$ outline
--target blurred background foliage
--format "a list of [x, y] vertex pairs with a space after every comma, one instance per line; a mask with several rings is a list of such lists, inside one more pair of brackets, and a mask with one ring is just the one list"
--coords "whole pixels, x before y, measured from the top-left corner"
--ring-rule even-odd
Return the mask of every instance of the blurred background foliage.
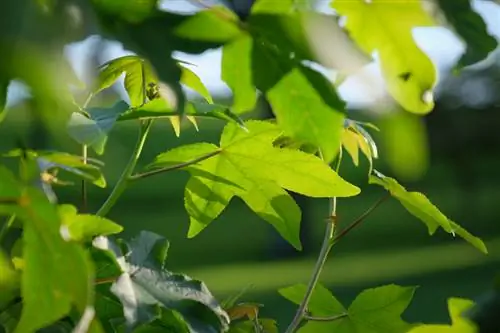
[[[443, 233], [432, 237], [395, 202], [388, 202], [373, 214], [365, 224], [335, 248], [324, 272], [323, 281], [342, 300], [347, 301], [364, 288], [392, 282], [404, 285], [421, 285], [407, 314], [408, 321], [447, 321], [446, 297], [457, 296], [476, 299], [491, 287], [500, 263], [500, 174], [500, 133], [500, 54], [498, 47], [486, 60], [457, 72], [449, 68], [443, 70], [436, 92], [436, 107], [430, 115], [423, 118], [404, 112], [384, 100], [352, 106], [349, 110], [351, 118], [373, 122], [381, 131], [372, 133], [378, 143], [380, 156], [377, 168], [395, 175], [409, 188], [424, 192], [444, 212], [474, 234], [484, 239], [490, 252], [487, 257], [459, 240], [454, 240]], [[109, 215], [111, 219], [125, 226], [124, 238], [129, 238], [144, 228], [164, 235], [171, 241], [169, 260], [170, 269], [183, 272], [205, 281], [214, 293], [222, 298], [252, 284], [246, 299], [266, 304], [262, 312], [277, 315], [279, 321], [289, 320], [294, 306], [279, 297], [275, 289], [289, 284], [307, 281], [320, 245], [323, 222], [328, 210], [326, 201], [295, 196], [303, 209], [302, 234], [304, 252], [297, 252], [240, 201], [234, 200], [227, 211], [209, 228], [194, 239], [187, 239], [188, 216], [183, 207], [183, 191], [188, 174], [175, 172], [132, 184]], [[130, 15], [114, 22], [106, 17], [122, 4], [118, 0], [99, 17], [92, 16], [89, 2], [82, 0], [3, 0], [0, 5], [0, 85], [9, 87], [9, 94], [0, 96], [10, 107], [0, 117], [5, 118], [0, 125], [0, 151], [8, 151], [22, 142], [32, 149], [54, 149], [78, 154], [82, 148], [71, 141], [64, 130], [64, 110], [74, 108], [69, 92], [61, 82], [70, 81], [77, 100], [84, 100], [85, 94], [75, 90], [80, 81], [91, 86], [95, 68], [109, 58], [112, 41], [95, 37], [123, 34], [137, 42], [123, 22], [132, 22], [140, 13], [129, 7]], [[187, 123], [180, 137], [176, 136], [170, 124], [166, 121], [155, 123], [141, 161], [144, 165], [160, 152], [187, 143], [202, 141], [217, 142], [223, 125], [215, 121], [200, 121], [200, 132]], [[105, 155], [97, 157], [105, 162], [104, 171], [110, 185], [116, 181], [132, 149], [136, 135], [134, 124], [125, 123], [112, 130]], [[364, 188], [362, 197], [339, 201], [340, 223], [347, 223], [367, 208], [383, 194], [380, 189]], [[366, 182], [367, 161], [361, 157], [361, 168], [355, 168], [350, 159], [345, 158], [340, 168], [346, 179], [360, 186]], [[90, 35], [80, 68], [78, 77], [73, 77], [71, 66], [76, 63], [68, 54], [67, 43], [80, 42]], [[139, 42], [138, 49], [154, 57], [169, 55], [180, 48], [197, 54], [180, 40], [179, 43], [161, 50], [149, 49]], [[92, 103], [109, 106], [124, 92], [116, 86], [99, 95]], [[95, 211], [111, 190], [91, 187], [89, 209]], [[61, 187], [57, 192], [64, 202], [78, 203], [80, 199], [79, 187]], [[245, 116], [270, 117], [267, 103], [261, 99], [253, 112]], [[252, 1], [234, 1], [228, 3], [244, 18]], [[220, 103], [229, 104], [232, 98], [224, 91], [216, 91], [213, 98]], [[191, 1], [191, 7], [205, 7], [214, 3], [207, 1]], [[162, 75], [178, 75], [166, 64]], [[134, 43], [125, 42], [126, 51]], [[153, 27], [145, 36], [156, 33]], [[99, 21], [105, 30], [97, 30]], [[65, 55], [59, 51], [66, 46]]]

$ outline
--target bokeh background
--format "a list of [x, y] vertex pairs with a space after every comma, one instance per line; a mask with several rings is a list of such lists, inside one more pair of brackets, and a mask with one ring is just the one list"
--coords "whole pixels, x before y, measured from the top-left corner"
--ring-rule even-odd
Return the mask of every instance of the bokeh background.
[[[364, 224], [335, 246], [320, 280], [347, 304], [363, 289], [389, 283], [420, 286], [406, 316], [409, 321], [448, 322], [446, 299], [453, 296], [477, 299], [490, 289], [500, 266], [500, 50], [493, 52], [487, 59], [456, 74], [451, 70], [465, 47], [451, 32], [443, 28], [415, 30], [416, 41], [438, 65], [440, 80], [436, 92], [436, 109], [424, 119], [400, 112], [387, 98], [376, 62], [343, 84], [338, 91], [349, 104], [350, 118], [372, 121], [382, 129], [381, 133], [371, 131], [379, 145], [380, 156], [375, 168], [386, 174], [396, 176], [407, 188], [424, 192], [448, 216], [485, 240], [490, 252], [486, 257], [461, 240], [440, 232], [429, 238], [425, 226], [408, 214], [397, 202], [389, 201], [376, 210]], [[170, 239], [169, 269], [182, 272], [205, 281], [219, 299], [250, 286], [243, 300], [266, 304], [262, 314], [277, 318], [282, 325], [293, 316], [294, 306], [281, 299], [276, 289], [295, 283], [307, 283], [322, 239], [324, 220], [328, 213], [327, 201], [295, 196], [303, 210], [302, 232], [303, 252], [297, 252], [282, 240], [272, 228], [254, 214], [240, 201], [235, 199], [221, 217], [194, 239], [187, 239], [188, 217], [183, 207], [183, 191], [188, 174], [178, 171], [146, 179], [131, 186], [111, 211], [110, 218], [126, 227], [123, 238], [133, 237], [139, 231], [145, 229], [161, 234]], [[47, 137], [39, 120], [26, 110], [23, 98], [30, 94], [19, 81], [10, 85], [8, 101], [11, 110], [0, 128], [0, 148], [2, 152], [16, 146], [18, 137], [29, 137], [28, 146], [39, 149], [61, 149], [78, 154], [81, 148], [62, 134], [62, 140], [53, 140]], [[217, 142], [223, 125], [213, 121], [201, 121], [199, 132], [186, 123], [180, 137], [176, 137], [170, 123], [156, 121], [138, 168], [150, 162], [158, 153], [183, 144], [202, 141]], [[89, 188], [90, 210], [96, 210], [105, 199], [129, 157], [137, 135], [134, 124], [120, 125], [112, 131], [105, 156], [99, 158], [105, 162], [104, 171], [110, 185], [107, 189]], [[65, 51], [80, 79], [90, 83], [96, 66], [127, 52], [120, 44], [93, 36], [84, 41], [68, 45]], [[340, 169], [344, 177], [362, 187], [363, 193], [357, 198], [339, 201], [338, 213], [341, 225], [346, 225], [384, 194], [382, 190], [366, 186], [367, 160], [356, 169], [348, 157], [344, 159]], [[220, 51], [214, 50], [197, 57], [176, 53], [177, 58], [193, 63], [192, 69], [201, 77], [219, 103], [230, 104], [231, 93], [220, 79]], [[482, 15], [491, 34], [500, 39], [500, 6], [488, 1], [473, 1], [474, 9]], [[76, 186], [57, 189], [61, 202], [80, 203], [80, 193]], [[120, 84], [100, 95], [97, 102], [105, 104], [126, 97]], [[166, 8], [178, 11], [197, 11], [196, 1], [165, 1]], [[264, 100], [247, 117], [269, 118], [270, 112]], [[317, 5], [326, 11], [325, 3], [320, 1]], [[188, 89], [190, 98], [197, 97]]]

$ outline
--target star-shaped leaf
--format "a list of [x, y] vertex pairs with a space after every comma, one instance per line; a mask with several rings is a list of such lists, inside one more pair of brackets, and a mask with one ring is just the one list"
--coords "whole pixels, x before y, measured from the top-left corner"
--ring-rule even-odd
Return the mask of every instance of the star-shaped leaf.
[[184, 168], [193, 175], [188, 182], [185, 193], [185, 206], [191, 220], [188, 236], [193, 237], [201, 231], [223, 211], [233, 196], [239, 196], [253, 210], [265, 220], [273, 225], [284, 238], [297, 248], [300, 248], [299, 232], [300, 210], [294, 201], [285, 189], [313, 197], [352, 196], [359, 193], [359, 189], [344, 180], [319, 158], [296, 150], [275, 148], [273, 144], [274, 140], [282, 134], [280, 128], [270, 122], [250, 121], [245, 123], [248, 130], [244, 130], [232, 123], [227, 124], [222, 134], [219, 147], [206, 143], [183, 146], [159, 155], [149, 167], [154, 169], [166, 167], [202, 158], [199, 163], [193, 164]]
[[435, 25], [432, 19], [426, 12], [421, 1], [408, 0], [396, 1], [374, 0], [370, 1], [358, 0], [334, 0], [331, 5], [339, 14], [347, 18], [346, 28], [356, 43], [368, 54], [378, 51], [383, 75], [387, 83], [388, 91], [407, 111], [422, 114], [430, 112], [434, 106], [432, 91], [437, 81], [437, 72], [432, 62], [417, 45], [412, 36], [412, 28]]
[[454, 235], [458, 235], [485, 254], [488, 252], [485, 244], [480, 238], [476, 237], [447, 217], [423, 194], [419, 192], [409, 192], [394, 179], [383, 175], [379, 172], [375, 171], [375, 175], [370, 176], [369, 183], [379, 185], [385, 188], [393, 197], [399, 201], [408, 212], [426, 224], [430, 235], [434, 234], [436, 230], [440, 227], [445, 231]]
[[478, 333], [479, 331], [473, 323], [462, 316], [463, 313], [471, 308], [475, 303], [467, 299], [453, 298], [449, 298], [448, 301], [448, 307], [452, 323], [451, 325], [429, 324], [422, 325], [412, 329], [407, 333]]
[[[320, 333], [324, 332], [353, 333], [365, 332], [378, 333], [405, 333], [413, 326], [402, 320], [400, 316], [408, 306], [414, 294], [416, 287], [402, 287], [394, 284], [365, 290], [359, 294], [347, 309], [323, 286], [317, 285], [312, 295], [308, 310], [312, 317], [331, 318], [331, 320], [309, 321], [299, 329], [298, 333]], [[307, 289], [306, 285], [296, 285], [278, 290], [280, 294], [289, 300], [297, 304], [301, 302]]]

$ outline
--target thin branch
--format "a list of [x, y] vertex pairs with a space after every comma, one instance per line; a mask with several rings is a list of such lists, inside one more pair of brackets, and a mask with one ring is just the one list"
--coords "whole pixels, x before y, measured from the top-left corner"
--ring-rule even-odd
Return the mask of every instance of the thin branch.
[[349, 315], [346, 313], [336, 315], [323, 317], [317, 317], [308, 315], [304, 315], [304, 319], [310, 321], [317, 321], [326, 322], [335, 321], [346, 317]]
[[331, 242], [336, 243], [345, 236], [362, 222], [378, 207], [386, 200], [390, 197], [389, 193], [381, 198], [367, 210], [361, 215], [356, 219], [348, 226], [339, 232]]
[[105, 216], [110, 210], [124, 191], [125, 190], [131, 175], [132, 174], [141, 154], [143, 148], [148, 134], [152, 124], [152, 121], [144, 121], [146, 122], [141, 122], [139, 136], [134, 149], [131, 157], [129, 161], [125, 167], [119, 179], [110, 195], [95, 215], [101, 216]]
[[157, 169], [140, 174], [133, 175], [129, 177], [129, 180], [136, 180], [145, 178], [166, 172], [172, 171], [184, 168], [189, 166], [203, 161], [219, 154], [222, 150], [218, 149], [194, 159], [189, 161], [170, 166], [162, 168]]

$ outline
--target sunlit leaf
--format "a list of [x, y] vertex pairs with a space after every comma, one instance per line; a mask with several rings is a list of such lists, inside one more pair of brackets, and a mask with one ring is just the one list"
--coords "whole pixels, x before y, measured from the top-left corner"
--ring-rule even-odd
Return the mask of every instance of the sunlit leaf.
[[[395, 285], [389, 285], [365, 290], [356, 297], [347, 310], [338, 301], [327, 289], [319, 285], [313, 292], [310, 305], [308, 309], [312, 316], [323, 317], [337, 317], [333, 321], [309, 321], [297, 331], [301, 333], [326, 332], [353, 333], [363, 332], [384, 333], [406, 333], [413, 325], [407, 323], [401, 319], [401, 315], [409, 305], [416, 287], [403, 287]], [[281, 289], [280, 293], [286, 298], [295, 303], [299, 304], [304, 296], [306, 289], [306, 285], [296, 285], [288, 288]]]
[[123, 227], [115, 223], [108, 219], [99, 216], [88, 214], [79, 214], [75, 206], [65, 204], [58, 207], [58, 210], [62, 225], [68, 229], [64, 229], [67, 233], [67, 240], [82, 241], [90, 240], [96, 236], [102, 236], [119, 233], [123, 230]]
[[383, 175], [377, 171], [375, 176], [370, 176], [369, 181], [370, 184], [376, 184], [381, 186], [388, 190], [392, 196], [400, 202], [407, 211], [427, 225], [428, 230], [430, 235], [434, 234], [436, 230], [440, 227], [445, 231], [454, 235], [458, 235], [485, 254], [488, 252], [486, 247], [482, 240], [472, 235], [464, 229], [448, 218], [423, 194], [419, 192], [409, 192], [394, 179]]
[[20, 277], [18, 273], [15, 269], [9, 257], [0, 249], [0, 290], [2, 291], [0, 294], [0, 309], [2, 309], [19, 294], [20, 281]]
[[233, 196], [238, 196], [262, 218], [273, 225], [283, 237], [296, 247], [300, 248], [299, 232], [300, 210], [294, 201], [285, 189], [313, 197], [352, 196], [359, 193], [359, 189], [341, 178], [318, 157], [295, 150], [275, 148], [272, 143], [282, 133], [277, 126], [266, 122], [250, 121], [245, 123], [249, 131], [245, 131], [232, 123], [225, 126], [220, 142], [220, 148], [212, 144], [204, 143], [182, 146], [157, 156], [149, 168], [159, 168], [179, 164], [209, 154], [214, 156], [186, 168], [192, 175], [186, 187], [185, 196], [185, 206], [191, 218], [189, 237], [195, 236], [223, 211]]
[[448, 22], [459, 36], [466, 44], [466, 48], [465, 52], [460, 59], [457, 66], [459, 69], [463, 67], [471, 65], [485, 59], [497, 46], [498, 42], [493, 36], [488, 33], [487, 26], [481, 16], [473, 9], [469, 0], [459, 0], [451, 2], [444, 0], [438, 0], [437, 2], [445, 17]]
[[452, 323], [451, 325], [439, 324], [426, 324], [418, 326], [410, 330], [408, 333], [477, 333], [479, 332], [476, 326], [470, 321], [463, 317], [463, 313], [471, 308], [475, 303], [467, 299], [453, 298], [449, 298], [448, 301], [448, 308]]
[[182, 74], [181, 75], [181, 83], [192, 89], [202, 96], [207, 102], [212, 104], [213, 102], [212, 95], [211, 97], [210, 93], [199, 77], [191, 70], [185, 66], [180, 66]]
[[422, 1], [406, 0], [395, 2], [380, 0], [365, 1], [361, 0], [334, 0], [331, 5], [339, 14], [347, 18], [346, 28], [354, 40], [368, 55], [376, 51], [379, 56], [383, 75], [387, 83], [388, 92], [408, 111], [421, 114], [429, 113], [434, 107], [433, 95], [432, 91], [437, 81], [437, 72], [432, 62], [417, 45], [412, 36], [413, 27], [432, 26], [436, 24], [423, 8]]

